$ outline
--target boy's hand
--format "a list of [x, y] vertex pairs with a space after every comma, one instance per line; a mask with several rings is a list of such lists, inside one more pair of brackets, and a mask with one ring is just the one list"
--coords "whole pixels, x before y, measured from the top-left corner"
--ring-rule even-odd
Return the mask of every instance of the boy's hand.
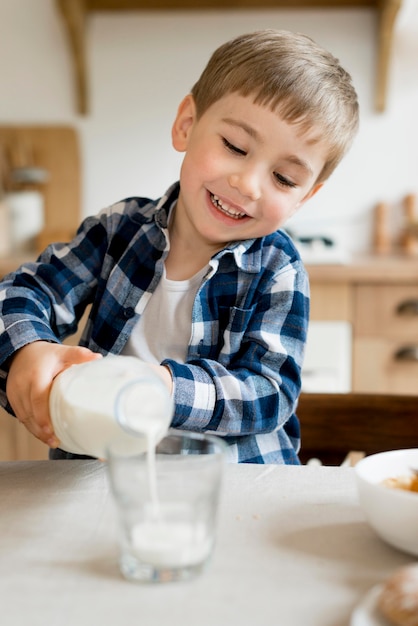
[[6, 390], [8, 398], [18, 420], [36, 437], [52, 448], [58, 447], [59, 441], [55, 436], [51, 422], [49, 410], [49, 395], [51, 386], [54, 379], [58, 374], [72, 365], [102, 358], [99, 354], [93, 352], [87, 348], [75, 346], [69, 346], [42, 341], [38, 341], [27, 345], [16, 352], [11, 363], [8, 376]]

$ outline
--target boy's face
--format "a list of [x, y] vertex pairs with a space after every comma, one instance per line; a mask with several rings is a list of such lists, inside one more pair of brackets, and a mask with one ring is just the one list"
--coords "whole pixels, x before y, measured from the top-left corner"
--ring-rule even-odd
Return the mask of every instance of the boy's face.
[[324, 165], [327, 146], [318, 140], [319, 133], [314, 130], [302, 132], [300, 128], [285, 121], [267, 107], [255, 104], [251, 98], [232, 93], [216, 102], [197, 120], [193, 97], [189, 95], [181, 103], [173, 127], [172, 136], [174, 149], [185, 153], [180, 176], [181, 189], [177, 207], [176, 218], [204, 243], [217, 248], [230, 241], [264, 236], [280, 228], [322, 185], [315, 183]]

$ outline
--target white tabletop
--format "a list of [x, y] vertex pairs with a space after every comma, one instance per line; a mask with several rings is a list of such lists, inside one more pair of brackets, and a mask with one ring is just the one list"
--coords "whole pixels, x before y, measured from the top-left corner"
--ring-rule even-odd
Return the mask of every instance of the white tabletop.
[[369, 529], [358, 504], [353, 469], [347, 468], [238, 465], [227, 465], [220, 507], [217, 544], [213, 558], [206, 571], [194, 581], [156, 585], [126, 582], [120, 575], [117, 563], [116, 521], [108, 484], [105, 464], [97, 461], [37, 461], [0, 463], [0, 621], [5, 626], [163, 626], [348, 626], [352, 610], [372, 586], [382, 581], [396, 568], [413, 560], [385, 544]]

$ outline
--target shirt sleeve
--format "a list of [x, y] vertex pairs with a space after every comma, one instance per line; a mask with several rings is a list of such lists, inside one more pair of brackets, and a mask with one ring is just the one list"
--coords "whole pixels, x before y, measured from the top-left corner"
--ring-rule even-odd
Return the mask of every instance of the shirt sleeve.
[[183, 364], [169, 360], [163, 362], [171, 370], [174, 382], [175, 413], [172, 427], [211, 432], [221, 435], [240, 436], [268, 433], [281, 428], [293, 415], [301, 387], [301, 370], [305, 347], [309, 314], [309, 286], [307, 274], [300, 260], [282, 269], [269, 284], [269, 288], [258, 294], [252, 305], [246, 309], [232, 308], [223, 338], [223, 347], [218, 359], [194, 358]]
[[76, 331], [78, 322], [91, 298], [92, 291], [96, 286], [107, 240], [106, 229], [100, 219], [91, 217], [86, 219], [81, 226], [74, 240], [67, 244], [55, 244], [48, 247], [35, 262], [24, 263], [17, 271], [6, 276], [0, 284], [0, 405], [7, 407], [7, 401], [5, 393], [9, 357], [22, 347], [37, 340], [60, 342]]

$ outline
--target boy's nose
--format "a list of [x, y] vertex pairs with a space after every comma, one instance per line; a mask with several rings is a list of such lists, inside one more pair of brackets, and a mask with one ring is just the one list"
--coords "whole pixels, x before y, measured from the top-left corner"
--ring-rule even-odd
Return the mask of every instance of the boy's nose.
[[254, 169], [247, 169], [238, 173], [236, 172], [229, 176], [229, 183], [233, 188], [238, 190], [242, 196], [248, 197], [252, 200], [258, 200], [261, 195], [261, 189], [259, 177]]

